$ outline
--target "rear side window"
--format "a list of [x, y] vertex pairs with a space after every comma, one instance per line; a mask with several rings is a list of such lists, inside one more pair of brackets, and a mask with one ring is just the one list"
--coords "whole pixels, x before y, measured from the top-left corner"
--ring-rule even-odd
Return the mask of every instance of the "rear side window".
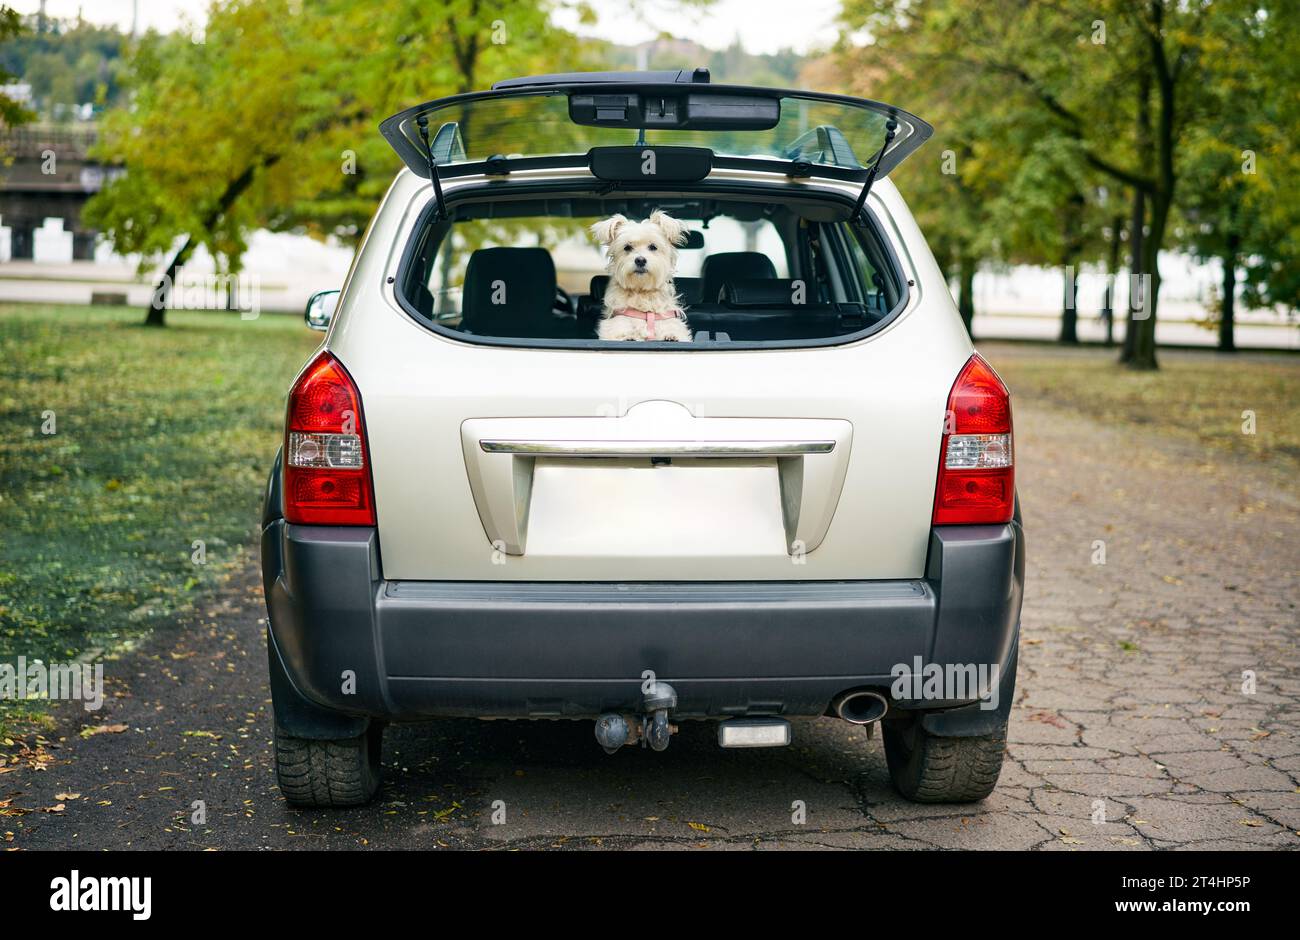
[[[613, 298], [632, 296], [609, 286], [660, 285], [666, 270], [673, 271], [666, 289], [675, 295], [693, 347], [736, 344], [790, 345], [847, 338], [886, 321], [905, 296], [894, 256], [870, 226], [811, 220], [826, 215], [826, 208], [677, 194], [647, 199], [573, 197], [452, 204], [452, 218], [420, 225], [406, 254], [399, 286], [407, 311], [431, 327], [469, 341], [608, 346], [616, 341], [599, 338], [602, 317], [618, 311]], [[608, 270], [606, 249], [592, 234], [591, 225], [619, 214], [637, 223], [658, 210], [683, 223], [685, 244], [676, 248], [674, 265], [659, 264], [667, 255], [646, 257], [651, 277]]]

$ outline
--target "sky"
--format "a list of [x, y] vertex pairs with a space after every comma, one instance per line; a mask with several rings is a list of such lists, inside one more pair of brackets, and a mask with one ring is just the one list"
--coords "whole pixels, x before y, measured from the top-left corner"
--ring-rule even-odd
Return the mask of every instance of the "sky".
[[[670, 3], [647, 2], [634, 6], [623, 0], [591, 0], [600, 18], [597, 26], [578, 31], [624, 44], [635, 44], [666, 32], [681, 38], [690, 38], [710, 48], [725, 48], [739, 35], [745, 50], [754, 53], [772, 53], [783, 47], [805, 52], [811, 47], [828, 45], [835, 37], [833, 22], [839, 6], [838, 0], [801, 0], [795, 5], [786, 0], [717, 0], [709, 13], [683, 12]], [[139, 0], [140, 29], [174, 30], [186, 20], [199, 25], [203, 19], [209, 0]], [[75, 17], [79, 10], [87, 20], [131, 28], [134, 0], [47, 0], [46, 13], [57, 17]], [[4, 0], [21, 13], [37, 12], [40, 0]], [[575, 29], [577, 18], [563, 15], [556, 18], [560, 25]]]

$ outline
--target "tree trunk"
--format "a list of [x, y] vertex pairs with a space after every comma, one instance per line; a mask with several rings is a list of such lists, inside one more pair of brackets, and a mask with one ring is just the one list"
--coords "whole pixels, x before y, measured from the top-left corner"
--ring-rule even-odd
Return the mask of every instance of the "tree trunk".
[[1063, 301], [1061, 327], [1058, 339], [1060, 343], [1068, 345], [1078, 345], [1077, 324], [1078, 315], [1077, 308], [1077, 278], [1067, 263], [1063, 263], [1062, 268], [1064, 273], [1063, 286]]
[[[144, 325], [156, 327], [165, 326], [166, 306], [181, 268], [190, 259], [194, 246], [192, 235], [187, 235], [183, 243], [172, 259], [153, 292]], [[227, 185], [213, 210], [203, 221], [203, 231], [210, 231], [231, 208], [253, 181], [258, 171], [270, 167], [280, 160], [281, 155], [277, 154], [257, 159]]]
[[[1130, 312], [1130, 327], [1134, 336], [1132, 356], [1125, 364], [1136, 370], [1158, 370], [1155, 337], [1159, 292], [1161, 283], [1158, 267], [1158, 255], [1172, 205], [1169, 192], [1156, 192], [1152, 198], [1152, 214], [1150, 230], [1143, 243], [1142, 266], [1147, 277], [1140, 310]], [[1134, 319], [1135, 312], [1140, 319]]]
[[[1121, 351], [1120, 362], [1127, 365], [1133, 361], [1138, 330], [1133, 315], [1135, 295], [1143, 283], [1146, 235], [1145, 225], [1146, 213], [1146, 191], [1139, 187], [1135, 187], [1130, 226], [1130, 275], [1124, 343]], [[1150, 153], [1151, 143], [1150, 89], [1151, 81], [1149, 73], [1144, 68], [1138, 75], [1138, 87], [1136, 144], [1139, 160], [1144, 162]], [[1147, 297], [1141, 297], [1142, 305], [1146, 305]]]
[[1085, 202], [1081, 193], [1070, 196], [1063, 214], [1062, 251], [1061, 265], [1063, 276], [1062, 318], [1059, 342], [1068, 345], [1078, 345], [1077, 325], [1078, 319], [1078, 271], [1075, 264], [1082, 252], [1082, 234], [1080, 230]]
[[1114, 345], [1114, 300], [1116, 281], [1120, 258], [1120, 250], [1123, 221], [1123, 216], [1115, 216], [1112, 220], [1107, 269], [1107, 283], [1102, 314], [1105, 325], [1105, 345], [1109, 347]]
[[1120, 358], [1121, 363], [1127, 363], [1132, 359], [1134, 344], [1136, 340], [1136, 330], [1133, 315], [1135, 300], [1146, 302], [1141, 296], [1145, 245], [1145, 224], [1146, 206], [1145, 191], [1135, 188], [1130, 228], [1129, 251], [1129, 286], [1127, 304], [1125, 335]]
[[165, 316], [168, 302], [180, 269], [189, 259], [193, 250], [193, 239], [187, 235], [180, 247], [173, 256], [152, 294], [144, 325], [151, 327], [165, 327]]
[[1223, 297], [1219, 328], [1219, 337], [1218, 348], [1222, 351], [1231, 352], [1236, 350], [1234, 330], [1235, 310], [1236, 264], [1239, 251], [1240, 237], [1234, 232], [1228, 234], [1226, 248], [1223, 259]]
[[973, 318], [975, 311], [973, 293], [973, 280], [977, 264], [975, 259], [963, 256], [959, 262], [959, 299], [958, 308], [962, 319], [969, 333], [973, 336]]
[[1152, 192], [1152, 209], [1151, 228], [1143, 250], [1149, 279], [1149, 295], [1144, 320], [1138, 321], [1132, 357], [1127, 364], [1132, 368], [1142, 370], [1158, 369], [1155, 336], [1161, 281], [1158, 266], [1158, 254], [1161, 249], [1176, 191], [1177, 177], [1175, 170], [1176, 124], [1176, 87], [1178, 66], [1170, 64], [1165, 47], [1164, 19], [1165, 7], [1161, 0], [1150, 0], [1151, 28], [1147, 37], [1151, 48], [1155, 85], [1160, 106], [1157, 114], [1156, 129], [1157, 183]]

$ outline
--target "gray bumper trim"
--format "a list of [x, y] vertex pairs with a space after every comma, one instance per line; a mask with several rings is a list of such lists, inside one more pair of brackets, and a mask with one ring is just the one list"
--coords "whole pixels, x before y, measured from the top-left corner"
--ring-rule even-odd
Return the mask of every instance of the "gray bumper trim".
[[835, 694], [857, 686], [888, 688], [895, 663], [911, 664], [916, 655], [937, 663], [1009, 663], [1018, 625], [1024, 564], [1020, 525], [939, 528], [933, 531], [926, 579], [894, 582], [588, 583], [383, 582], [375, 529], [293, 526], [273, 517], [263, 531], [263, 570], [273, 638], [293, 688], [317, 706], [355, 716], [402, 719], [435, 716], [583, 717], [637, 704], [644, 670], [672, 683], [679, 693], [678, 717], [822, 714]]

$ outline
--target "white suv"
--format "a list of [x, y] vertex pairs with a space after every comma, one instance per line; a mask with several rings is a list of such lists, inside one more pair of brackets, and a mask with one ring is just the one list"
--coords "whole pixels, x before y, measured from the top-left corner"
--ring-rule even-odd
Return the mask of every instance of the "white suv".
[[[519, 79], [405, 110], [380, 126], [405, 163], [360, 244], [342, 291], [313, 297], [307, 321], [329, 332], [290, 390], [284, 446], [268, 481], [262, 544], [279, 785], [292, 804], [343, 806], [368, 801], [379, 787], [381, 730], [388, 722], [444, 717], [593, 720], [598, 746], [666, 748], [682, 720], [715, 720], [722, 747], [789, 744], [792, 715], [881, 723], [890, 775], [903, 796], [922, 801], [978, 801], [996, 785], [1014, 684], [1025, 553], [1015, 494], [1010, 399], [998, 376], [975, 352], [925, 240], [886, 174], [931, 134], [925, 122], [893, 106], [836, 95], [713, 84], [699, 71], [575, 74]], [[675, 280], [693, 341], [613, 342], [595, 337], [607, 276], [587, 226], [617, 213], [642, 220], [658, 209], [687, 224]]]

